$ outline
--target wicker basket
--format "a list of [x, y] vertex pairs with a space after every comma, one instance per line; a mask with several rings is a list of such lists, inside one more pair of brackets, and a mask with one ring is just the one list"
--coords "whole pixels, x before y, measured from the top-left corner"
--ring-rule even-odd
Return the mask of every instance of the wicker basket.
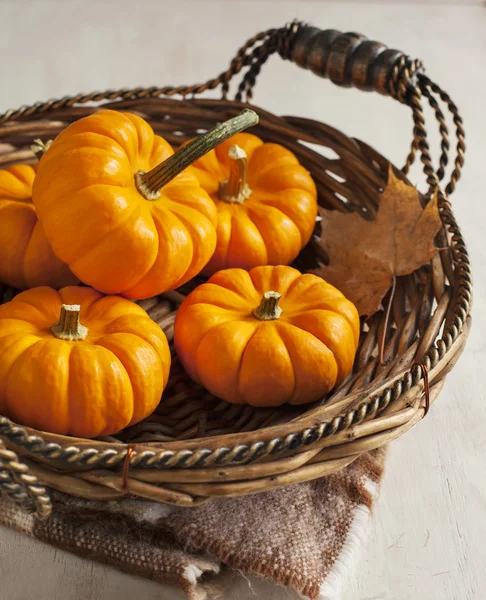
[[[274, 52], [342, 86], [352, 86], [389, 95], [412, 108], [414, 131], [412, 146], [404, 168], [396, 173], [403, 178], [418, 152], [422, 161], [428, 185], [426, 195], [437, 189], [443, 228], [437, 239], [441, 250], [431, 263], [409, 276], [397, 279], [391, 310], [381, 310], [362, 325], [361, 340], [353, 372], [333, 394], [312, 406], [270, 409], [233, 405], [217, 399], [189, 380], [174, 357], [170, 381], [160, 405], [154, 415], [114, 437], [92, 440], [72, 438], [31, 430], [0, 416], [0, 487], [26, 507], [35, 508], [39, 516], [46, 516], [51, 508], [47, 487], [88, 499], [111, 500], [130, 495], [171, 504], [195, 506], [213, 497], [245, 495], [316, 478], [344, 467], [361, 454], [401, 436], [426, 414], [464, 347], [470, 325], [471, 277], [466, 249], [446, 196], [453, 192], [463, 162], [464, 138], [461, 119], [448, 95], [426, 77], [420, 62], [353, 33], [325, 32], [298, 22], [264, 32], [246, 42], [225, 73], [207, 83], [193, 86], [119, 90], [75, 96], [24, 107], [0, 115], [0, 165], [33, 160], [29, 147], [34, 138], [51, 139], [71, 122], [96, 110], [101, 106], [137, 112], [151, 123], [155, 131], [176, 145], [240, 111], [243, 101], [250, 101], [255, 80], [267, 58]], [[289, 147], [312, 174], [317, 184], [321, 207], [345, 211], [360, 211], [368, 220], [376, 212], [389, 170], [389, 162], [365, 143], [350, 138], [327, 125], [304, 118], [276, 116], [257, 108], [261, 120], [254, 133]], [[140, 303], [172, 340], [174, 320], [178, 304], [199, 281], [192, 281], [183, 288]], [[429, 102], [439, 123], [442, 151], [437, 167], [432, 167], [422, 109], [423, 98]], [[324, 259], [317, 227], [312, 240], [294, 263], [301, 271], [319, 267]], [[457, 140], [456, 153], [449, 182], [441, 188], [449, 155], [448, 131], [441, 106], [452, 112]], [[196, 94], [222, 86], [222, 100], [195, 99]], [[227, 99], [230, 80], [243, 71], [235, 102]], [[329, 158], [312, 148], [332, 149], [338, 158]], [[9, 300], [15, 292], [4, 287], [0, 290], [4, 301]], [[379, 361], [380, 344], [385, 360]]]

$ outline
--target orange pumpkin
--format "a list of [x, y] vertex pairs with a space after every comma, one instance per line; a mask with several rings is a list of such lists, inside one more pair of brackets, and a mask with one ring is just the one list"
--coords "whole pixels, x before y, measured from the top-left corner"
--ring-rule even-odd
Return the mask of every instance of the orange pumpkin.
[[[103, 110], [73, 123], [56, 138], [41, 160], [34, 186], [34, 202], [48, 239], [54, 251], [82, 281], [106, 293], [121, 294], [134, 299], [145, 298], [179, 286], [200, 272], [214, 251], [216, 240], [215, 230], [216, 212], [214, 204], [187, 167], [196, 158], [219, 141], [218, 134], [212, 137], [212, 146], [199, 143], [212, 136], [212, 131], [174, 155], [171, 146], [161, 137], [155, 135], [149, 124], [136, 115], [108, 110]], [[244, 116], [237, 123], [249, 126], [251, 120]], [[191, 152], [196, 146], [202, 151], [198, 153]], [[235, 132], [230, 126], [227, 137]]]
[[35, 176], [35, 168], [29, 165], [19, 164], [0, 171], [0, 281], [19, 290], [42, 285], [48, 285], [55, 288], [76, 283], [76, 279], [67, 266], [55, 256], [48, 242], [41, 225], [38, 220], [32, 200], [32, 188]]
[[275, 265], [291, 263], [311, 237], [317, 216], [317, 194], [313, 179], [291, 151], [278, 144], [268, 143], [249, 133], [239, 133], [223, 143], [194, 163], [195, 173], [202, 186], [211, 196], [217, 207], [218, 213], [216, 250], [203, 272], [208, 275], [225, 268], [236, 267], [247, 269], [266, 264]]
[[327, 393], [349, 373], [352, 367], [359, 337], [360, 325], [358, 313], [354, 305], [335, 288], [319, 277], [311, 274], [302, 274], [294, 268], [283, 266], [263, 266], [247, 271], [240, 269], [230, 269], [218, 272], [188, 295], [178, 311], [175, 326], [175, 346], [179, 357], [189, 376], [217, 396], [233, 403], [261, 406], [277, 406], [284, 403], [303, 404], [317, 400]]
[[142, 308], [126, 299], [112, 296], [104, 297], [98, 292], [90, 288], [75, 286], [56, 291], [45, 286], [26, 291], [0, 307], [0, 414], [8, 416], [19, 423], [50, 432], [89, 438], [114, 433], [145, 418], [156, 408], [168, 379], [171, 358], [167, 340], [163, 332], [149, 317]]

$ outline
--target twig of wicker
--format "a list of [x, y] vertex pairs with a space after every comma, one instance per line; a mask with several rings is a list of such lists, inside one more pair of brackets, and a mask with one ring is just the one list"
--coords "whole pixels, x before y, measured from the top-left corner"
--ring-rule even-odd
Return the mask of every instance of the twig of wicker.
[[[471, 275], [466, 247], [448, 201], [460, 176], [465, 147], [462, 120], [451, 98], [426, 76], [421, 62], [355, 33], [325, 32], [297, 21], [256, 35], [239, 50], [228, 70], [205, 83], [190, 86], [123, 89], [66, 97], [8, 111], [0, 116], [0, 166], [35, 160], [29, 148], [33, 139], [49, 140], [73, 121], [102, 107], [138, 112], [175, 146], [241, 111], [242, 103], [251, 101], [255, 82], [265, 62], [274, 53], [340, 85], [390, 96], [412, 109], [414, 132], [410, 152], [399, 175], [403, 178], [419, 154], [427, 183], [426, 196], [437, 190], [443, 228], [437, 239], [441, 250], [431, 262], [410, 276], [398, 278], [388, 310], [381, 310], [364, 324], [354, 370], [338, 390], [312, 406], [277, 410], [229, 405], [188, 380], [175, 358], [170, 381], [158, 410], [145, 421], [112, 437], [99, 440], [77, 439], [31, 430], [0, 416], [0, 486], [26, 507], [36, 505], [39, 516], [48, 515], [50, 504], [46, 490], [38, 483], [79, 497], [106, 500], [121, 498], [127, 494], [171, 504], [194, 506], [216, 496], [239, 496], [320, 477], [345, 466], [358, 456], [403, 434], [422, 418], [442, 388], [445, 377], [460, 356], [470, 327]], [[256, 134], [289, 147], [312, 174], [318, 186], [320, 207], [359, 212], [366, 219], [374, 218], [387, 177], [389, 162], [366, 144], [317, 121], [295, 117], [278, 117], [257, 107], [260, 119]], [[196, 282], [141, 303], [171, 339], [177, 307]], [[438, 164], [434, 166], [428, 145], [422, 99], [427, 99], [438, 121], [441, 144]], [[317, 225], [314, 237], [295, 262], [301, 271], [320, 266], [324, 260]], [[444, 113], [446, 109], [453, 117], [456, 139], [449, 180], [442, 186], [450, 158], [449, 132]], [[200, 93], [221, 87], [221, 100], [198, 99]], [[228, 100], [231, 82], [240, 74], [235, 101]], [[12, 298], [14, 290], [1, 287], [2, 301]], [[21, 464], [14, 453], [22, 455]]]

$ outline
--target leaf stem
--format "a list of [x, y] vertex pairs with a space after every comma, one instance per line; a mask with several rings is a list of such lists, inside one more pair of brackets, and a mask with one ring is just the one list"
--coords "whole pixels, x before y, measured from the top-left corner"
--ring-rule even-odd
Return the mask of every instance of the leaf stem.
[[385, 344], [388, 326], [391, 310], [396, 288], [396, 276], [392, 276], [392, 285], [390, 295], [387, 306], [384, 325], [382, 337], [380, 341], [380, 354], [379, 356], [380, 366], [385, 366], [384, 355]]

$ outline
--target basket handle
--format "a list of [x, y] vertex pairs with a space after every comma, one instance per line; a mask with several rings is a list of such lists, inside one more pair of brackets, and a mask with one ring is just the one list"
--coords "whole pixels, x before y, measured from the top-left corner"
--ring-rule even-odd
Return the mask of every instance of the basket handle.
[[[291, 39], [290, 47], [281, 49], [280, 54], [285, 58], [323, 78], [329, 78], [334, 84], [344, 87], [354, 87], [366, 91], [375, 91], [384, 95], [393, 95], [390, 85], [394, 69], [398, 68], [407, 61], [406, 55], [401, 51], [387, 48], [384, 44], [369, 40], [364, 36], [358, 33], [343, 33], [333, 29], [323, 30], [307, 25], [300, 25]], [[410, 62], [411, 76], [416, 77], [417, 71], [423, 67], [419, 61]], [[407, 90], [402, 89], [402, 97]]]
[[[213, 87], [215, 82], [222, 83], [223, 97], [228, 95], [230, 80], [247, 67], [238, 88], [235, 100], [251, 102], [256, 81], [263, 65], [273, 53], [277, 53], [284, 59], [289, 60], [301, 67], [344, 87], [353, 87], [366, 91], [373, 91], [390, 96], [402, 103], [411, 107], [414, 124], [412, 144], [402, 171], [406, 174], [419, 152], [430, 190], [437, 189], [444, 178], [450, 158], [449, 133], [443, 110], [443, 105], [451, 113], [455, 126], [456, 142], [452, 173], [445, 188], [446, 197], [453, 192], [462, 170], [465, 148], [463, 122], [456, 106], [446, 92], [426, 76], [422, 62], [411, 58], [401, 51], [388, 48], [381, 43], [369, 40], [359, 33], [344, 33], [334, 30], [323, 30], [295, 20], [282, 28], [270, 29], [253, 37], [240, 48], [227, 71], [208, 83]], [[422, 103], [423, 97], [427, 99], [439, 124], [441, 150], [438, 165], [435, 170], [430, 155]]]
[[[294, 21], [282, 27], [264, 31], [251, 38], [239, 50], [227, 70], [203, 83], [188, 85], [141, 88], [125, 88], [64, 97], [8, 110], [0, 114], [0, 127], [11, 121], [40, 117], [54, 110], [91, 102], [100, 103], [105, 101], [138, 99], [180, 95], [184, 97], [195, 95], [221, 87], [223, 98], [228, 98], [230, 80], [246, 68], [234, 99], [251, 101], [256, 80], [264, 63], [275, 53], [342, 86], [356, 87], [363, 90], [372, 90], [389, 95], [411, 108], [414, 123], [412, 144], [402, 171], [406, 174], [419, 152], [430, 191], [437, 189], [444, 200], [452, 193], [461, 174], [465, 149], [463, 123], [456, 106], [447, 93], [426, 76], [421, 61], [412, 59], [400, 51], [387, 49], [382, 43], [368, 41], [363, 35], [352, 33], [343, 33], [333, 30], [321, 30], [298, 21]], [[433, 166], [428, 143], [422, 103], [425, 96], [434, 112], [439, 125], [441, 151], [437, 168]], [[440, 186], [450, 159], [449, 133], [443, 110], [444, 105], [451, 114], [455, 125], [456, 143], [452, 172], [443, 193]]]
[[46, 518], [51, 513], [52, 507], [50, 498], [45, 488], [40, 484], [35, 476], [29, 473], [29, 467], [20, 461], [16, 453], [6, 448], [2, 440], [0, 438], [0, 492], [4, 492], [12, 498], [23, 510], [30, 511], [35, 510], [37, 518]]

